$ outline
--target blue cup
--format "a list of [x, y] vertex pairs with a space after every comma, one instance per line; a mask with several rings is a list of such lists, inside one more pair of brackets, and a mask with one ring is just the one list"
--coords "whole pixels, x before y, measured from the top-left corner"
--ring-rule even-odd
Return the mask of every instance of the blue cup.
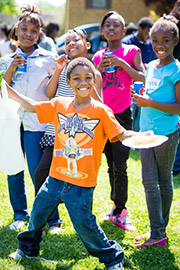
[[[23, 73], [27, 71], [27, 64], [25, 64], [19, 67], [17, 67], [16, 72], [16, 74]], [[28, 56], [27, 58], [27, 54], [23, 53], [19, 53], [19, 55], [23, 56], [27, 61]]]
[[134, 87], [134, 91], [138, 94], [143, 94], [141, 93], [140, 93], [140, 89], [144, 88], [144, 84], [142, 82], [138, 81], [136, 81], [136, 83], [135, 81], [133, 85]]
[[[116, 71], [116, 67], [113, 65], [112, 65], [108, 68], [106, 68], [106, 72], [111, 73]], [[114, 54], [111, 52], [106, 52], [104, 55], [106, 56]]]

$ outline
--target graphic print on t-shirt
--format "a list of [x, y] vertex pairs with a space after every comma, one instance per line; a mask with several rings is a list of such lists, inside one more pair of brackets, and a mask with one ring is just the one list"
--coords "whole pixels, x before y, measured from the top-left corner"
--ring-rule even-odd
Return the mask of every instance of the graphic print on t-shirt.
[[86, 174], [78, 171], [77, 161], [82, 158], [86, 156], [92, 155], [92, 148], [83, 148], [82, 146], [86, 145], [88, 142], [94, 138], [94, 134], [93, 130], [95, 129], [98, 124], [100, 120], [98, 119], [88, 119], [82, 115], [80, 116], [76, 113], [72, 116], [66, 116], [58, 112], [59, 127], [58, 128], [58, 136], [61, 142], [65, 146], [61, 149], [54, 149], [55, 156], [64, 157], [67, 161], [67, 168], [58, 167], [57, 170], [62, 173], [68, 176], [76, 178], [86, 178]]
[[111, 73], [106, 73], [108, 72], [103, 71], [102, 75], [103, 77], [103, 91], [107, 89], [107, 88], [111, 86], [111, 87], [115, 86], [119, 88], [122, 88], [120, 76], [121, 69], [120, 67], [116, 67], [116, 71]]
[[158, 89], [160, 84], [161, 80], [156, 78], [151, 78], [150, 80], [146, 80], [146, 87], [148, 90], [148, 92], [149, 94], [153, 92], [157, 89]]

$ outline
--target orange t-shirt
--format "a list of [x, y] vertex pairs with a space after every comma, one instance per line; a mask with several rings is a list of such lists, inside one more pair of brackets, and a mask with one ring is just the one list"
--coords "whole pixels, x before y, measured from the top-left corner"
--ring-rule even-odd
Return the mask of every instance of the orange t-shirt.
[[41, 102], [36, 105], [35, 106], [38, 118], [41, 123], [53, 122], [55, 129], [55, 139], [53, 157], [49, 175], [54, 178], [79, 186], [86, 187], [94, 187], [97, 183], [97, 175], [101, 162], [101, 158], [104, 147], [108, 138], [111, 142], [117, 141], [116, 136], [123, 132], [124, 130], [116, 120], [113, 113], [110, 108], [98, 101], [92, 100], [91, 104], [85, 108], [79, 110], [74, 107], [72, 102], [73, 98], [59, 97], [47, 102]]

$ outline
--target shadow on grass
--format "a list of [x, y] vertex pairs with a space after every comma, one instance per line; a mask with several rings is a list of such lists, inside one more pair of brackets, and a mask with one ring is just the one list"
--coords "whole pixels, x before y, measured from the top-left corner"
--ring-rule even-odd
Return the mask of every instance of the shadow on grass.
[[[79, 261], [84, 259], [89, 255], [78, 236], [75, 232], [74, 234], [64, 235], [44, 235], [41, 244], [41, 249], [39, 257], [46, 258], [44, 259], [52, 261], [50, 262], [42, 260], [24, 258], [20, 261], [18, 263], [24, 267], [24, 269], [32, 270], [61, 269], [72, 269], [73, 265], [74, 265]], [[0, 249], [0, 253], [1, 263], [4, 259], [4, 265], [8, 264], [7, 263], [7, 258], [9, 264], [17, 264], [14, 260], [8, 259], [9, 254], [15, 251], [18, 247], [17, 232], [9, 230], [7, 226], [0, 229], [0, 236], [1, 242]], [[61, 265], [56, 263], [62, 263], [66, 265], [66, 266]], [[11, 267], [15, 270], [16, 268]]]
[[[174, 254], [170, 251], [168, 243], [167, 243], [165, 247], [158, 246], [144, 247], [140, 249], [134, 249], [134, 250], [129, 257], [129, 259], [133, 262], [132, 264], [132, 268], [130, 269], [151, 270], [179, 270], [179, 266], [178, 268], [177, 263], [175, 260]], [[125, 264], [125, 268], [126, 266], [128, 264]]]
[[112, 223], [113, 222], [109, 221], [104, 220], [106, 221], [101, 221], [99, 224], [105, 233], [108, 239], [111, 240], [117, 240], [120, 244], [123, 239], [124, 239], [125, 235], [125, 231], [112, 224]]
[[171, 251], [169, 247], [168, 240], [166, 246], [164, 247], [159, 246], [143, 247], [140, 249], [135, 248], [135, 249], [131, 248], [129, 245], [129, 239], [131, 242], [131, 238], [127, 239], [127, 242], [122, 240], [126, 240], [126, 232], [119, 228], [115, 226], [112, 227], [111, 221], [104, 221], [100, 223], [100, 224], [103, 229], [106, 233], [108, 239], [115, 239], [121, 245], [124, 250], [125, 254], [125, 263], [124, 265], [125, 269], [134, 270], [132, 269], [141, 270], [179, 270], [179, 268], [177, 264], [177, 259], [175, 259], [175, 256]]

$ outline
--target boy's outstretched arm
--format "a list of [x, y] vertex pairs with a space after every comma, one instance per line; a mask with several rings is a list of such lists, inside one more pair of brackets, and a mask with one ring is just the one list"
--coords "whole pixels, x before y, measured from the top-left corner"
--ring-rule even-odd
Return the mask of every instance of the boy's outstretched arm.
[[122, 141], [121, 142], [126, 139], [133, 136], [140, 136], [145, 135], [149, 136], [154, 135], [154, 132], [150, 130], [151, 131], [141, 132], [136, 132], [132, 130], [123, 130], [125, 131], [117, 136], [118, 140]]
[[24, 108], [31, 112], [36, 112], [35, 107], [36, 106], [34, 106], [37, 102], [32, 99], [21, 94], [16, 91], [6, 83], [8, 93], [9, 97], [21, 104]]

